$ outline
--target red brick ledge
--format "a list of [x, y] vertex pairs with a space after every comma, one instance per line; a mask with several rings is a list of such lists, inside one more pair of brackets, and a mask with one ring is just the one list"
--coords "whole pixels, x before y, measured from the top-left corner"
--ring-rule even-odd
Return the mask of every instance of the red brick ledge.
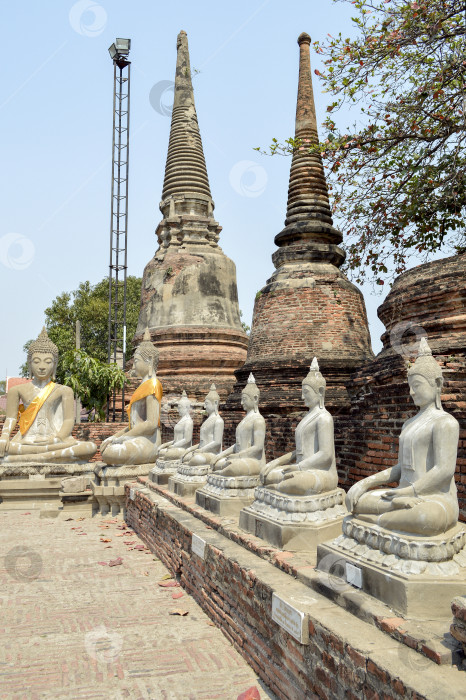
[[[345, 590], [337, 590], [333, 598], [334, 602], [347, 610], [364, 622], [372, 625], [393, 639], [416, 651], [439, 665], [456, 663], [460, 661], [459, 646], [449, 633], [451, 619], [421, 622], [397, 617], [392, 609], [383, 603], [356, 589]], [[315, 571], [316, 560], [307, 553], [283, 551], [274, 547], [263, 540], [240, 529], [236, 519], [217, 516], [197, 505], [194, 498], [183, 498], [168, 490], [167, 486], [160, 486], [149, 481], [147, 477], [138, 477], [139, 483], [175, 506], [192, 515], [203, 523], [209, 529], [213, 530], [301, 582], [310, 590], [311, 594], [323, 592], [322, 574]]]
[[[264, 559], [257, 556], [162, 496], [157, 489], [150, 490], [142, 484], [126, 484], [127, 522], [149, 547], [177, 577], [182, 586], [190, 593], [269, 687], [281, 698], [288, 700], [300, 700], [304, 698], [384, 698], [413, 700], [463, 697], [464, 675], [454, 667], [437, 666], [372, 625], [359, 619]], [[303, 612], [309, 639], [308, 644], [302, 644], [272, 620], [272, 593], [277, 594]], [[205, 559], [193, 554], [191, 548], [193, 533], [205, 541]], [[393, 620], [385, 619], [385, 625], [388, 629]]]

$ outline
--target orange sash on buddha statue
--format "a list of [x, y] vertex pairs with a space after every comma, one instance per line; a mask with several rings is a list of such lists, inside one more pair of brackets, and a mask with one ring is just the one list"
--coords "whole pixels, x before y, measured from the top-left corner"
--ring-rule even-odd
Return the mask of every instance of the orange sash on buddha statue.
[[[131, 420], [130, 412], [132, 404], [151, 395], [155, 396], [160, 406], [163, 393], [161, 382], [156, 378], [150, 378], [144, 382], [136, 389], [131, 398], [128, 406], [126, 410], [127, 411], [129, 420]], [[160, 410], [158, 424], [160, 428]]]
[[55, 383], [50, 381], [31, 402], [26, 410], [23, 404], [20, 404], [19, 409], [19, 427], [21, 435], [25, 435], [32, 425], [39, 411], [55, 387]]

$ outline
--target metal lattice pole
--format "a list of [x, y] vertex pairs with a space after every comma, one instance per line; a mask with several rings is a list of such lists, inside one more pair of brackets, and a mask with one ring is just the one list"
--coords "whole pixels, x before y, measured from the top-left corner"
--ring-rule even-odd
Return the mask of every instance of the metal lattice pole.
[[[127, 264], [128, 202], [129, 141], [130, 99], [130, 63], [125, 56], [129, 53], [130, 40], [117, 39], [110, 49], [110, 54], [114, 48], [113, 61], [114, 67], [113, 115], [112, 166], [111, 205], [110, 240], [109, 287], [108, 342], [108, 362], [118, 364], [124, 369], [126, 361], [126, 330]], [[107, 403], [107, 421], [117, 421], [116, 394], [115, 388]], [[125, 389], [123, 385], [122, 392], [121, 420], [124, 420]], [[118, 42], [127, 42], [123, 55], [118, 52], [119, 46]]]

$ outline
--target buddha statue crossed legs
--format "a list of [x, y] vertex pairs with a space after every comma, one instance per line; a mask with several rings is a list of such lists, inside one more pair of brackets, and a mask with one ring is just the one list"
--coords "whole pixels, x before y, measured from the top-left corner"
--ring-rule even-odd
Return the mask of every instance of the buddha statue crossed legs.
[[341, 524], [346, 510], [343, 505], [344, 493], [342, 489], [337, 488], [338, 480], [335, 457], [333, 419], [324, 406], [324, 399], [326, 383], [314, 357], [308, 374], [302, 382], [302, 397], [308, 409], [295, 431], [295, 441], [296, 449], [270, 462], [261, 469], [260, 476], [261, 485], [255, 489], [254, 502], [241, 510], [239, 523], [241, 528], [266, 540], [275, 546], [295, 550], [315, 550], [317, 544], [341, 532]]
[[[408, 379], [411, 396], [419, 412], [404, 423], [400, 437], [398, 463], [393, 467], [373, 475], [356, 483], [349, 491], [346, 498], [348, 508], [359, 520], [376, 524], [386, 529], [423, 536], [441, 534], [456, 525], [459, 512], [456, 487], [454, 478], [459, 430], [459, 425], [456, 419], [442, 409], [440, 398], [443, 381], [441, 368], [434, 359], [425, 338], [420, 342], [419, 355], [408, 371]], [[371, 488], [398, 481], [398, 487], [372, 491]]]
[[116, 466], [146, 464], [154, 461], [161, 440], [160, 433], [160, 410], [162, 395], [162, 387], [160, 382], [156, 377], [159, 354], [158, 350], [151, 341], [149, 331], [146, 330], [143, 340], [137, 348], [134, 354], [134, 370], [141, 379], [141, 383], [132, 396], [127, 410], [129, 419], [129, 426], [119, 431], [102, 442], [100, 449], [103, 461], [107, 464]]
[[[74, 425], [74, 396], [72, 388], [53, 382], [58, 360], [58, 348], [49, 338], [44, 327], [37, 340], [31, 343], [28, 352], [28, 364], [32, 382], [13, 387], [8, 393], [6, 416], [0, 440], [0, 463], [12, 463], [85, 462], [96, 453], [97, 447], [95, 443], [78, 441], [71, 436]], [[19, 420], [19, 430], [13, 438], [9, 438]]]
[[261, 483], [267, 488], [285, 494], [300, 496], [322, 493], [337, 488], [338, 476], [336, 468], [334, 442], [333, 418], [324, 406], [324, 401], [326, 382], [319, 370], [317, 359], [314, 358], [309, 372], [302, 384], [302, 397], [309, 410], [297, 426], [295, 433], [296, 449], [267, 464], [261, 471]]
[[215, 384], [212, 384], [210, 390], [205, 399], [204, 406], [208, 418], [202, 423], [200, 431], [200, 439], [199, 443], [187, 449], [182, 458], [182, 464], [192, 467], [209, 466], [221, 450], [223, 436], [224, 422], [218, 412], [220, 397], [216, 390]]

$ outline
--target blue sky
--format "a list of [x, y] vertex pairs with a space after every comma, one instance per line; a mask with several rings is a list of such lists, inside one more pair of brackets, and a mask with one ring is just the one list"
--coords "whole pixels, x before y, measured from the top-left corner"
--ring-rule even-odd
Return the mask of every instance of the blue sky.
[[[3, 69], [0, 103], [2, 134], [0, 139], [2, 211], [0, 226], [0, 273], [2, 301], [1, 313], [0, 376], [15, 375], [24, 360], [22, 346], [29, 338], [36, 337], [44, 322], [43, 311], [60, 292], [74, 290], [84, 279], [96, 283], [108, 273], [112, 115], [112, 63], [107, 50], [116, 37], [131, 37], [132, 78], [128, 274], [140, 275], [157, 248], [154, 231], [160, 219], [159, 207], [170, 125], [170, 91], [163, 93], [164, 82], [174, 80], [177, 33], [183, 28], [188, 34], [192, 69], [199, 71], [194, 78], [195, 99], [217, 220], [223, 227], [220, 243], [226, 254], [236, 262], [240, 305], [246, 322], [250, 323], [255, 295], [273, 273], [274, 236], [282, 229], [285, 216], [290, 159], [260, 156], [252, 147], [268, 145], [273, 137], [284, 139], [293, 134], [298, 72], [298, 35], [305, 30], [315, 41], [329, 33], [351, 35], [350, 7], [327, 0], [238, 0], [234, 3], [138, 0], [133, 1], [53, 0], [41, 2], [3, 3]], [[378, 352], [383, 328], [375, 313], [383, 298], [364, 288], [374, 351]], [[328, 99], [313, 76], [318, 122], [323, 122]], [[312, 53], [313, 68], [321, 68], [318, 56]]]

